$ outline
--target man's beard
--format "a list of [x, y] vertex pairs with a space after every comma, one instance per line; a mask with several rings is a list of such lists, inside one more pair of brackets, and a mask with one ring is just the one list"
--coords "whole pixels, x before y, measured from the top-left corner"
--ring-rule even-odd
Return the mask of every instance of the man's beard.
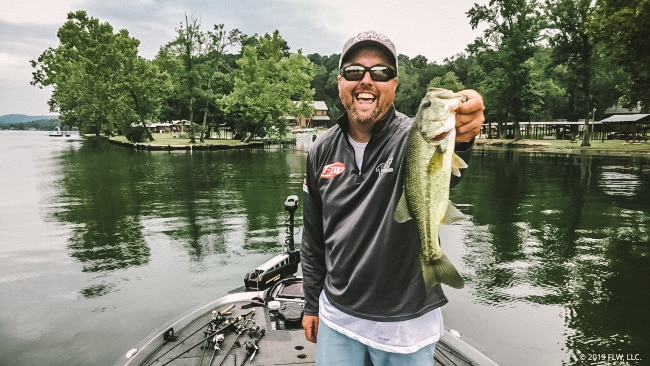
[[361, 124], [369, 124], [377, 121], [387, 112], [379, 108], [375, 108], [370, 115], [368, 115], [365, 117], [361, 117], [357, 111], [354, 101], [347, 106], [346, 106], [351, 119]]

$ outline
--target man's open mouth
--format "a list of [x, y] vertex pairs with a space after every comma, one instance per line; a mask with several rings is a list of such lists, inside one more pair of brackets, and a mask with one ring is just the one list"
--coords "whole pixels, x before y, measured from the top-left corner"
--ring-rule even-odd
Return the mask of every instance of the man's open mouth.
[[373, 103], [376, 99], [376, 98], [373, 94], [369, 93], [361, 92], [356, 95], [356, 100], [361, 103]]

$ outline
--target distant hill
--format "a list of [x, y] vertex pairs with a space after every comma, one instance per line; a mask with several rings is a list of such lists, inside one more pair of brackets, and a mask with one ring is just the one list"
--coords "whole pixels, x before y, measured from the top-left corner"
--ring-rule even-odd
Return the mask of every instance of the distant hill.
[[31, 116], [19, 114], [11, 114], [5, 115], [0, 116], [0, 125], [8, 125], [14, 123], [23, 123], [41, 120], [47, 120], [58, 119], [58, 116], [54, 115]]

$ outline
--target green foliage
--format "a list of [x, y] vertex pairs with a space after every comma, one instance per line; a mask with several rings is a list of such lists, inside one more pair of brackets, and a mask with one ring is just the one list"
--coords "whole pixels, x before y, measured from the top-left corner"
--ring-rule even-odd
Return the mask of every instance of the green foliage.
[[[230, 94], [220, 98], [219, 103], [224, 113], [230, 116], [235, 134], [243, 141], [249, 141], [255, 137], [265, 136], [271, 127], [275, 128], [281, 134], [287, 131], [287, 120], [283, 117], [288, 114], [299, 115], [309, 115], [314, 113], [307, 110], [313, 99], [314, 91], [310, 86], [314, 73], [313, 64], [300, 53], [287, 55], [284, 50], [286, 43], [276, 30], [272, 35], [266, 34], [250, 44], [243, 47], [242, 56], [237, 62], [239, 68], [233, 72], [234, 82], [234, 89]], [[303, 103], [293, 103], [299, 100]]]
[[565, 65], [568, 71], [564, 76], [568, 106], [565, 117], [574, 120], [585, 117], [591, 112], [594, 102], [591, 91], [593, 74], [593, 66], [592, 61], [594, 48], [587, 35], [586, 23], [591, 11], [590, 4], [592, 0], [547, 0], [546, 5], [549, 27], [556, 31], [548, 40], [552, 48], [551, 66]]
[[128, 31], [124, 30], [114, 33], [111, 25], [107, 23], [100, 23], [98, 19], [89, 17], [84, 10], [69, 14], [66, 22], [59, 30], [57, 35], [61, 44], [56, 48], [49, 48], [42, 53], [37, 60], [30, 61], [34, 70], [32, 84], [40, 87], [51, 86], [55, 88], [49, 101], [50, 110], [59, 112], [64, 124], [77, 127], [84, 132], [93, 132], [98, 135], [102, 132], [109, 133], [122, 129], [134, 122], [142, 121], [146, 118], [154, 116], [159, 106], [165, 83], [164, 77], [156, 71], [155, 66], [137, 56], [139, 41], [129, 36]]
[[[165, 106], [160, 115], [162, 120], [172, 120], [185, 119], [197, 123], [195, 115], [200, 113], [202, 117], [200, 140], [203, 141], [206, 134], [210, 127], [216, 128], [219, 120], [224, 120], [224, 116], [215, 104], [216, 100], [229, 93], [233, 86], [231, 71], [236, 68], [235, 57], [227, 52], [238, 48], [246, 38], [237, 28], [227, 33], [223, 24], [214, 25], [213, 31], [203, 31], [196, 19], [190, 19], [186, 16], [185, 21], [177, 30], [177, 35], [175, 39], [160, 49], [155, 61], [160, 67], [171, 75], [172, 91], [168, 95]], [[189, 131], [190, 139], [194, 142], [195, 132], [193, 128]]]
[[343, 109], [339, 99], [337, 76], [339, 74], [338, 65], [340, 54], [333, 54], [329, 56], [322, 56], [318, 54], [314, 54], [306, 56], [314, 65], [314, 77], [311, 84], [311, 88], [315, 90], [314, 100], [320, 100], [325, 102], [329, 109], [330, 123], [333, 124], [338, 116], [343, 113]]
[[[63, 126], [78, 127], [84, 133], [128, 133], [135, 140], [153, 137], [134, 127], [152, 121], [192, 120], [193, 129], [187, 131], [193, 142], [196, 134], [202, 140], [213, 130], [228, 129], [244, 141], [261, 136], [281, 138], [286, 130], [286, 115], [311, 115], [311, 100], [324, 100], [328, 107], [332, 124], [343, 111], [338, 94], [338, 54], [326, 55], [314, 54], [304, 57], [300, 51], [291, 53], [289, 45], [278, 33], [248, 36], [236, 29], [227, 31], [222, 23], [205, 32], [197, 20], [186, 17], [176, 30], [176, 37], [161, 48], [152, 62], [137, 56], [139, 41], [123, 30], [114, 33], [112, 26], [79, 11], [70, 14], [58, 33], [60, 44], [43, 52], [37, 60], [33, 60], [33, 85], [54, 87], [49, 108], [60, 113]], [[648, 110], [650, 103], [648, 43], [650, 0], [633, 0], [628, 2], [577, 0], [490, 0], [487, 5], [475, 5], [467, 13], [470, 26], [484, 29], [482, 35], [466, 48], [467, 53], [460, 53], [437, 64], [420, 55], [411, 58], [399, 54], [398, 86], [394, 106], [400, 111], [413, 116], [428, 85], [456, 90], [475, 88], [484, 96], [487, 122], [526, 121], [556, 119], [576, 120], [587, 117], [595, 107], [597, 118], [602, 118], [605, 109], [616, 104]]]
[[454, 72], [450, 71], [443, 76], [435, 77], [429, 82], [428, 87], [435, 87], [447, 89], [454, 91], [459, 91], [465, 89], [465, 87], [460, 81], [458, 77]]
[[135, 143], [141, 143], [146, 141], [149, 139], [150, 133], [146, 127], [140, 126], [135, 126], [133, 127], [129, 127], [125, 135], [128, 141]]
[[425, 87], [421, 86], [420, 79], [419, 69], [403, 58], [399, 59], [398, 82], [398, 89], [397, 89], [394, 102], [396, 109], [408, 115], [415, 115], [421, 100], [425, 93]]
[[519, 138], [518, 121], [528, 121], [532, 117], [531, 110], [531, 104], [539, 101], [534, 95], [530, 71], [525, 61], [533, 57], [537, 49], [541, 30], [543, 26], [540, 7], [536, 0], [491, 0], [489, 6], [475, 4], [468, 13], [472, 27], [476, 28], [480, 23], [485, 23], [487, 27], [483, 36], [475, 41], [470, 47], [471, 52], [478, 55], [487, 76], [482, 85], [493, 93], [492, 97], [499, 102], [492, 104], [495, 109], [493, 115], [499, 122], [508, 121], [515, 121], [515, 139]]
[[647, 113], [650, 109], [650, 48], [650, 21], [650, 0], [631, 0], [627, 1], [599, 0], [594, 12], [588, 21], [589, 29], [589, 34], [593, 42], [598, 42], [604, 45], [599, 55], [610, 59], [625, 73], [626, 80], [617, 84], [617, 88], [621, 90], [623, 94], [621, 101], [623, 105], [632, 108], [639, 106]]
[[5, 123], [0, 123], [0, 129], [24, 130], [28, 130], [33, 129], [44, 131], [51, 131], [62, 122], [58, 119], [41, 119], [27, 122]]

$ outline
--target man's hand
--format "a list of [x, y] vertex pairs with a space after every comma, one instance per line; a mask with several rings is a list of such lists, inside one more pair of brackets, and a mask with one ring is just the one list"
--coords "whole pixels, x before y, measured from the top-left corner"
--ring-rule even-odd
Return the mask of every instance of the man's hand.
[[480, 133], [482, 124], [485, 120], [483, 112], [485, 108], [482, 96], [475, 90], [468, 89], [459, 92], [467, 97], [467, 101], [459, 105], [456, 110], [456, 142], [470, 142], [474, 137]]
[[311, 315], [303, 315], [302, 324], [305, 334], [306, 339], [311, 342], [316, 343], [317, 339], [318, 328], [319, 322], [319, 317]]

